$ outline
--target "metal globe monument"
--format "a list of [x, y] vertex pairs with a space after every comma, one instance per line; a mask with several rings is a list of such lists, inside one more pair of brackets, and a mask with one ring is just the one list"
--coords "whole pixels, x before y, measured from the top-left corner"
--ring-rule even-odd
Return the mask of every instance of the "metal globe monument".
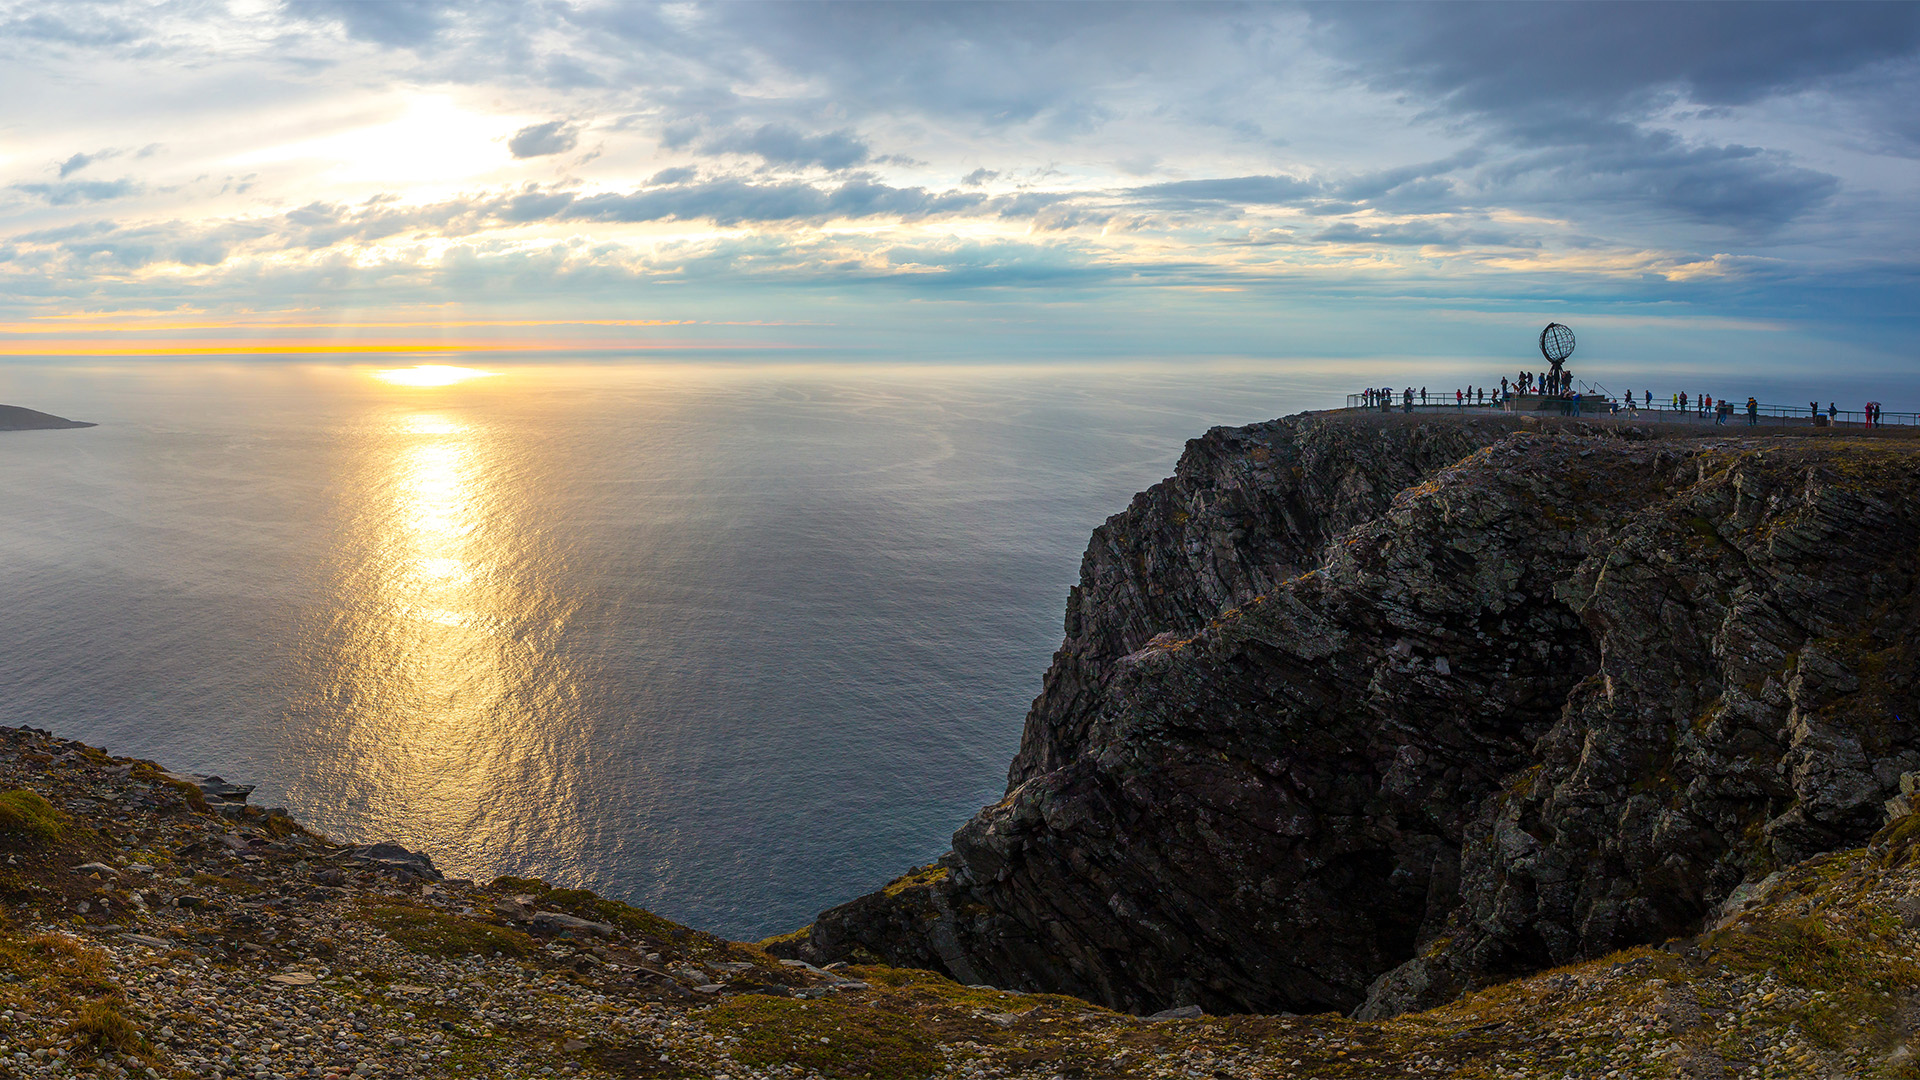
[[1551, 322], [1540, 332], [1539, 347], [1542, 355], [1550, 364], [1549, 383], [1555, 393], [1561, 392], [1568, 380], [1563, 370], [1563, 365], [1575, 349], [1575, 336], [1570, 328], [1557, 322]]

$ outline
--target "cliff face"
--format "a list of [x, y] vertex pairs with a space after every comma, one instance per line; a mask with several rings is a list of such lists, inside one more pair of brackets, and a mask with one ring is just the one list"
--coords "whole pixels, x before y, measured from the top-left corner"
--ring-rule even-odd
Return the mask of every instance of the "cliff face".
[[1096, 529], [1082, 563], [1080, 584], [1069, 590], [1064, 639], [1026, 722], [1022, 745], [1009, 771], [1009, 789], [1079, 757], [1118, 663], [1161, 633], [1194, 631], [1219, 613], [1318, 567], [1327, 540], [1381, 514], [1398, 492], [1505, 434], [1505, 426], [1490, 420], [1464, 424], [1426, 424], [1389, 419], [1364, 425], [1305, 418], [1214, 430], [1188, 444], [1173, 477], [1136, 496], [1130, 508]]
[[1920, 457], [1899, 444], [1845, 444], [1799, 439], [1661, 440], [1371, 416], [1291, 420], [1210, 435], [1191, 444], [1178, 473], [1097, 532], [1069, 607], [1067, 639], [1031, 716], [1007, 797], [962, 826], [942, 863], [821, 916], [798, 951], [825, 960], [866, 951], [977, 983], [1065, 991], [1138, 1012], [1195, 1003], [1210, 1012], [1356, 1009], [1375, 1016], [1435, 1003], [1491, 979], [1690, 931], [1737, 886], [1814, 853], [1862, 843], [1920, 760], [1911, 643], [1920, 606]]

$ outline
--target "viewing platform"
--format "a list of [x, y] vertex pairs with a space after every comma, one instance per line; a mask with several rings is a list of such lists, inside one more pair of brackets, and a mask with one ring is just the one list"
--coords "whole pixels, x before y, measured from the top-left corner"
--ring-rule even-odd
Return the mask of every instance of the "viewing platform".
[[[1579, 417], [1627, 419], [1653, 423], [1734, 427], [1787, 427], [1868, 430], [1879, 427], [1920, 427], [1920, 413], [1881, 411], [1873, 424], [1866, 423], [1866, 414], [1860, 410], [1811, 411], [1807, 406], [1760, 404], [1751, 425], [1744, 401], [1736, 402], [1733, 413], [1721, 424], [1716, 409], [1702, 412], [1696, 405], [1681, 409], [1668, 402], [1628, 405], [1603, 393], [1582, 393]], [[1424, 401], [1415, 394], [1410, 410], [1398, 392], [1390, 403], [1367, 404], [1366, 394], [1347, 394], [1345, 410], [1358, 412], [1443, 414], [1500, 413], [1534, 415], [1572, 416], [1570, 399], [1559, 395], [1514, 394], [1503, 400], [1461, 400], [1457, 405], [1449, 392], [1445, 399], [1433, 394]]]

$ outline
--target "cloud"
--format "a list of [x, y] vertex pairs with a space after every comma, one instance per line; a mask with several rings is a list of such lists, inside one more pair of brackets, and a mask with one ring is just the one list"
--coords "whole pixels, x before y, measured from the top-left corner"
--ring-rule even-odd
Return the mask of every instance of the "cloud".
[[302, 19], [331, 21], [339, 23], [350, 37], [389, 46], [416, 48], [431, 43], [449, 23], [450, 12], [456, 5], [438, 0], [286, 0], [286, 10]]
[[[1319, 243], [1460, 248], [1466, 246], [1517, 248], [1538, 248], [1542, 246], [1538, 239], [1520, 237], [1503, 230], [1449, 227], [1444, 222], [1416, 221], [1400, 223], [1348, 222], [1336, 223], [1312, 236], [1311, 240]], [[1239, 243], [1252, 244], [1289, 242], [1283, 236], [1265, 238], [1253, 237]]]
[[575, 148], [580, 130], [562, 119], [520, 128], [508, 141], [508, 148], [515, 159], [525, 159], [562, 153]]
[[845, 130], [809, 135], [787, 125], [769, 123], [750, 131], [732, 131], [708, 138], [700, 146], [706, 153], [733, 153], [759, 157], [771, 164], [797, 167], [816, 166], [830, 170], [841, 170], [865, 163], [872, 157], [869, 144], [851, 131]]
[[38, 247], [45, 266], [64, 267], [68, 272], [84, 277], [112, 270], [135, 270], [163, 262], [198, 267], [221, 265], [232, 253], [234, 242], [246, 228], [227, 223], [206, 227], [179, 222], [127, 227], [96, 221], [18, 235], [11, 240]]
[[1324, 190], [1321, 184], [1282, 175], [1254, 175], [1228, 178], [1176, 181], [1126, 189], [1126, 194], [1170, 206], [1193, 207], [1208, 204], [1252, 205], [1296, 205], [1323, 195]]
[[[384, 300], [383, 283], [455, 300], [528, 274], [564, 306], [583, 282], [618, 293], [636, 280], [705, 277], [721, 297], [732, 283], [906, 282], [930, 289], [1084, 281], [1328, 290], [1361, 288], [1555, 298], [1588, 290], [1643, 291], [1644, 268], [1705, 267], [1685, 285], [1662, 285], [1662, 301], [1730, 295], [1725, 265], [1771, 257], [1795, 283], [1870, 263], [1911, 310], [1920, 224], [1909, 166], [1920, 153], [1914, 6], [1471, 6], [657, 4], [578, 0], [135, 5], [27, 0], [0, 6], [0, 48], [9, 94], [21, 89], [4, 227], [40, 233], [3, 236], [5, 297], [177, 288], [248, 297], [257, 278], [323, 306], [344, 295]], [[565, 154], [567, 183], [503, 188], [497, 156], [422, 180], [393, 159], [335, 167], [258, 155], [274, 141], [378, 122], [398, 100], [444, 97], [525, 161]], [[128, 132], [164, 114], [169, 153], [139, 166]], [[113, 145], [132, 178], [101, 180]], [[55, 240], [47, 228], [83, 222], [99, 226]], [[949, 234], [1000, 238], [974, 248], [945, 240]]]
[[[1435, 209], [1462, 194], [1461, 183], [1440, 181], [1481, 161], [1492, 162], [1472, 181], [1481, 204], [1556, 205], [1565, 213], [1671, 214], [1681, 221], [1753, 232], [1783, 227], [1830, 201], [1842, 189], [1838, 178], [1795, 163], [1783, 150], [1680, 136], [1673, 128], [1676, 107], [1744, 107], [1786, 95], [1858, 83], [1865, 71], [1911, 70], [1920, 45], [1920, 4], [1721, 4], [1623, 5], [1576, 4], [1334, 5], [1311, 8], [1319, 41], [1349, 64], [1349, 75], [1381, 90], [1404, 93], [1440, 114], [1471, 121], [1483, 134], [1470, 155], [1440, 165], [1415, 185], [1377, 190], [1357, 181], [1337, 192], [1348, 200], [1375, 199], [1398, 210]], [[1910, 101], [1888, 111], [1869, 108], [1893, 138], [1903, 138], [1893, 117], [1911, 116]]]
[[73, 173], [82, 169], [96, 160], [98, 155], [91, 155], [84, 153], [76, 153], [61, 163], [58, 168], [58, 175], [63, 180]]
[[1920, 45], [1920, 6], [1904, 4], [1737, 3], [1630, 5], [1560, 3], [1525, 5], [1494, 3], [1439, 5], [1415, 4], [1316, 5], [1311, 9], [1320, 41], [1354, 65], [1354, 74], [1379, 86], [1411, 90], [1439, 99], [1448, 109], [1496, 116], [1519, 128], [1553, 128], [1553, 118], [1572, 111], [1591, 116], [1612, 116], [1655, 108], [1675, 91], [1700, 104], [1737, 105], [1796, 90], [1891, 58], [1911, 56]]
[[1331, 185], [1329, 193], [1340, 199], [1357, 202], [1376, 201], [1396, 193], [1433, 193], [1452, 190], [1451, 183], [1443, 179], [1447, 175], [1484, 161], [1488, 155], [1484, 147], [1473, 146], [1443, 159], [1366, 172]]
[[969, 211], [985, 203], [984, 195], [895, 187], [867, 180], [853, 180], [828, 189], [801, 182], [754, 184], [732, 177], [641, 191], [575, 196], [562, 193], [525, 194], [506, 200], [499, 213], [510, 221], [559, 220], [635, 223], [677, 220], [708, 220], [724, 227], [753, 223], [816, 222], [838, 218], [894, 217], [912, 219]]
[[144, 188], [130, 177], [109, 181], [71, 181], [53, 184], [39, 183], [12, 184], [13, 190], [40, 197], [52, 205], [58, 206], [110, 200], [140, 193]]
[[1487, 179], [1506, 199], [1558, 204], [1589, 211], [1605, 206], [1645, 208], [1691, 222], [1760, 230], [1780, 227], [1832, 199], [1841, 188], [1837, 177], [1793, 164], [1785, 154], [1749, 146], [1691, 144], [1670, 133], [1619, 125], [1607, 136], [1594, 135], [1586, 143], [1538, 151], [1495, 164], [1487, 172]]
[[59, 45], [90, 47], [107, 47], [129, 44], [143, 37], [137, 28], [95, 8], [74, 4], [63, 6], [58, 15], [36, 13], [0, 22], [0, 39], [30, 40]]
[[1343, 222], [1326, 229], [1311, 238], [1322, 243], [1355, 243], [1424, 246], [1451, 243], [1454, 239], [1431, 224], [1390, 224], [1365, 227], [1349, 222]]

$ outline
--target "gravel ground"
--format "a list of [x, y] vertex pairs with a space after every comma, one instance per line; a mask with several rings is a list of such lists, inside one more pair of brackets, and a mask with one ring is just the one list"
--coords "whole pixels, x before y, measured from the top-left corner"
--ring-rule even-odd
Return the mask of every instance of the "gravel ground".
[[216, 800], [156, 769], [25, 728], [0, 731], [0, 1077], [326, 1078], [531, 1077], [873, 1078], [1752, 1077], [1920, 1077], [1908, 1041], [1920, 1014], [1920, 872], [1912, 840], [1920, 819], [1895, 821], [1870, 848], [1816, 859], [1775, 875], [1709, 933], [1492, 986], [1439, 1010], [1369, 1024], [1326, 1015], [1145, 1019], [1108, 1012], [1073, 998], [963, 987], [929, 973], [879, 967], [813, 969], [582, 892], [517, 878], [482, 884], [442, 879], [426, 857], [389, 846], [349, 847], [309, 833], [285, 816]]

